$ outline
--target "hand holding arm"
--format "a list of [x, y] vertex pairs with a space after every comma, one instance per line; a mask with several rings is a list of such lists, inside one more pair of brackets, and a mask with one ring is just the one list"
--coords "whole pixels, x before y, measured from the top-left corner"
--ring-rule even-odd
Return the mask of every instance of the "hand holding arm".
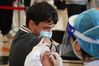
[[61, 57], [60, 57], [58, 53], [54, 52], [52, 52], [50, 56], [52, 63], [53, 61], [54, 66], [63, 66], [63, 63], [61, 62], [63, 62]]

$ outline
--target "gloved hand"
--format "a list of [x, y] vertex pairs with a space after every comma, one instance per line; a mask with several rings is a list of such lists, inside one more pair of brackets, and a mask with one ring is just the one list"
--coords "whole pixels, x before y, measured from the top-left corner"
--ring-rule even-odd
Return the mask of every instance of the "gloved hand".
[[28, 54], [25, 60], [25, 62], [24, 66], [42, 66], [41, 60], [45, 52], [50, 52], [50, 50], [48, 46], [45, 46], [49, 44], [50, 43], [44, 42], [45, 38], [42, 38], [40, 42], [39, 41], [39, 45], [38, 43], [35, 47], [33, 47], [32, 51]]
[[51, 55], [50, 56], [52, 63], [53, 61], [54, 66], [63, 66], [63, 61], [61, 57], [60, 57], [58, 53], [54, 52], [53, 52], [49, 54]]

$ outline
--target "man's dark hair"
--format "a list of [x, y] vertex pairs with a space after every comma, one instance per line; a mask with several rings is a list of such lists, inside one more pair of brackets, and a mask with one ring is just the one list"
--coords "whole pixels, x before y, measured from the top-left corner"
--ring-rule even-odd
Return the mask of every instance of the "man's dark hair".
[[28, 27], [28, 23], [31, 19], [32, 20], [36, 23], [34, 24], [39, 24], [39, 22], [41, 22], [42, 20], [42, 22], [45, 21], [49, 22], [50, 24], [51, 20], [55, 25], [57, 23], [58, 19], [58, 15], [56, 9], [54, 9], [51, 5], [46, 2], [39, 2], [41, 3], [36, 3], [31, 6], [28, 10], [26, 16], [26, 24]]

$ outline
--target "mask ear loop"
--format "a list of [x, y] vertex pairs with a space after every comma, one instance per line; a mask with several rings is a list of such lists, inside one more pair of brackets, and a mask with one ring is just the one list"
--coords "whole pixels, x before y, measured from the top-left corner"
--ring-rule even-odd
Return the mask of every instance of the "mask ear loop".
[[79, 59], [83, 59], [81, 52], [80, 53], [80, 54], [77, 53], [74, 47], [75, 43], [76, 45], [77, 39], [73, 42], [72, 47], [75, 54]]

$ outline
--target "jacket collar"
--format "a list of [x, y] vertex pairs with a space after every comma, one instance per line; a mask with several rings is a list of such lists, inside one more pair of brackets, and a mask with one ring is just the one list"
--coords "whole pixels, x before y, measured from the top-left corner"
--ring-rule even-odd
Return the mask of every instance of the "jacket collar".
[[20, 27], [20, 31], [21, 30], [27, 33], [32, 33], [27, 27], [23, 25], [23, 26]]

